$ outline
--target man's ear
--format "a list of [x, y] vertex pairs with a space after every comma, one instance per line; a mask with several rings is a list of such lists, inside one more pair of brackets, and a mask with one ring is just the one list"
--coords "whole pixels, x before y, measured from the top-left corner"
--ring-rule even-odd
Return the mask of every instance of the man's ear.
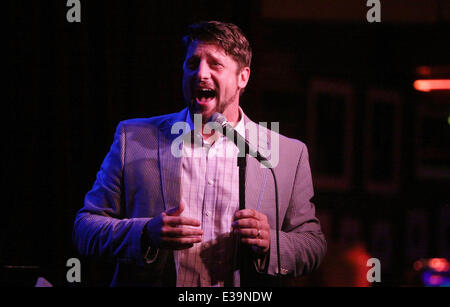
[[250, 74], [250, 69], [249, 67], [246, 67], [242, 68], [238, 75], [238, 86], [241, 88], [245, 88], [249, 80]]

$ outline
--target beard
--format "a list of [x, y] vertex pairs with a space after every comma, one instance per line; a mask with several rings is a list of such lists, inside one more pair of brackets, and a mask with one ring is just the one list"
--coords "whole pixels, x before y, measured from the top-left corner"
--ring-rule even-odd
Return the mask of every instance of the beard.
[[229, 106], [234, 104], [238, 98], [240, 93], [240, 89], [238, 87], [235, 92], [232, 96], [227, 98], [228, 99], [220, 100], [218, 101], [216, 107], [216, 112], [222, 113], [222, 115]]
[[[212, 113], [216, 112], [224, 114], [228, 107], [234, 104], [238, 101], [240, 94], [241, 89], [236, 87], [236, 91], [231, 95], [222, 99], [218, 93], [215, 98], [216, 102], [214, 103], [216, 104], [214, 109], [209, 111], [210, 114], [202, 116], [202, 122], [207, 123]], [[205, 112], [197, 102], [195, 97], [192, 97], [188, 102], [188, 107], [191, 114], [202, 114]]]

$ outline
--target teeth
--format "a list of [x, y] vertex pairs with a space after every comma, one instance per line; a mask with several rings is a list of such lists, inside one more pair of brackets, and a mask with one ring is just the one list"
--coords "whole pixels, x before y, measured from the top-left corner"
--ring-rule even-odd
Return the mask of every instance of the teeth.
[[207, 88], [201, 88], [197, 90], [197, 97], [202, 98], [202, 97], [207, 98], [213, 98], [215, 95], [215, 90]]

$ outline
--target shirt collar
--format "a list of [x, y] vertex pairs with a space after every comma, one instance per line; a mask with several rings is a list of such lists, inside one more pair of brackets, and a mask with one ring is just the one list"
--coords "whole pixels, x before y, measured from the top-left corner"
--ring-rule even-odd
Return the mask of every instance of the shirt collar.
[[245, 138], [245, 132], [244, 115], [243, 111], [240, 106], [239, 109], [239, 113], [240, 119], [238, 123], [234, 126], [234, 128], [239, 134]]

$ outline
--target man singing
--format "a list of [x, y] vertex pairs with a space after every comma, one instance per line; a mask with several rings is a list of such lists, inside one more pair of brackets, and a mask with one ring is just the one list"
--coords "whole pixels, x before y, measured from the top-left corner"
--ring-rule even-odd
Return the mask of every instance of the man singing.
[[[236, 25], [212, 21], [191, 25], [183, 40], [186, 48], [182, 86], [187, 107], [178, 113], [143, 119], [125, 120], [118, 125], [113, 144], [102, 165], [92, 190], [87, 193], [84, 206], [77, 214], [73, 234], [75, 245], [83, 255], [109, 257], [117, 263], [112, 285], [187, 286], [270, 286], [275, 276], [298, 276], [306, 274], [316, 269], [325, 255], [326, 243], [312, 203], [313, 191], [307, 148], [301, 141], [287, 138], [251, 121], [239, 105], [239, 100], [249, 80], [252, 54], [248, 40]], [[246, 154], [245, 191], [245, 209], [239, 209], [239, 169], [237, 161], [240, 153], [238, 146], [224, 134], [207, 128], [209, 118], [216, 112], [223, 114], [234, 130], [259, 148], [269, 150], [273, 161], [272, 165], [278, 188], [279, 223], [276, 223], [276, 203], [275, 182], [269, 169], [265, 167], [254, 157]], [[186, 129], [175, 129], [177, 123], [185, 123]], [[250, 137], [256, 128], [258, 138]], [[247, 262], [240, 261], [242, 257], [248, 257]]]

